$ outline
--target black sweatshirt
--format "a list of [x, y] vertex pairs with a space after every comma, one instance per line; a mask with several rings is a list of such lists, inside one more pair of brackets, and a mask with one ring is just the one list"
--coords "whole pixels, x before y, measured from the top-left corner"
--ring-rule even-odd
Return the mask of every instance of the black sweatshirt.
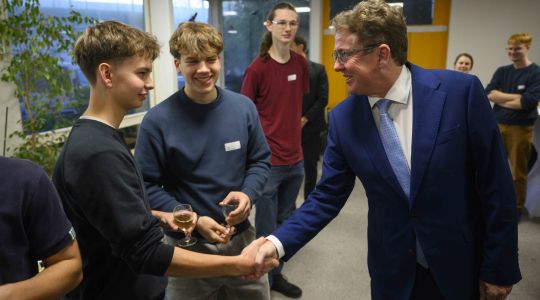
[[80, 287], [81, 299], [163, 299], [166, 280], [163, 276], [172, 259], [174, 248], [161, 242], [163, 234], [157, 219], [152, 216], [144, 188], [142, 177], [128, 148], [123, 139], [121, 132], [103, 123], [92, 120], [82, 119], [75, 123], [56, 165], [53, 176], [54, 183], [61, 197], [67, 215], [75, 228], [83, 260], [83, 280]]

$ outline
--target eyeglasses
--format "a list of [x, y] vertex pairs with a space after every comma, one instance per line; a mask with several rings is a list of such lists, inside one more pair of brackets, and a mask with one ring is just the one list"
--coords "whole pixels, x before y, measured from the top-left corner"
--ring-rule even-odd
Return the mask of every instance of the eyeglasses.
[[361, 52], [368, 52], [375, 48], [379, 46], [380, 45], [371, 45], [373, 46], [369, 46], [362, 48], [358, 49], [342, 50], [334, 50], [332, 53], [332, 57], [334, 62], [338, 61], [342, 64], [344, 64], [354, 55]]
[[298, 22], [296, 21], [276, 20], [271, 20], [272, 24], [276, 25], [281, 28], [286, 28], [287, 24], [288, 25], [292, 28], [294, 28], [298, 27]]

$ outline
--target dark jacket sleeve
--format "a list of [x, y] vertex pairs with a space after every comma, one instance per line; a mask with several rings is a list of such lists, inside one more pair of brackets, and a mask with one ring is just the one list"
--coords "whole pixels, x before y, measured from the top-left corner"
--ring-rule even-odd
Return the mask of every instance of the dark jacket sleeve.
[[483, 93], [481, 84], [475, 76], [468, 95], [468, 121], [469, 127], [468, 136], [470, 153], [475, 173], [475, 183], [480, 203], [482, 217], [485, 228], [483, 236], [483, 250], [480, 271], [480, 279], [489, 283], [500, 285], [509, 285], [517, 283], [521, 278], [518, 262], [517, 235], [517, 216], [515, 195], [510, 171], [507, 163], [507, 159], [490, 105]]
[[326, 72], [323, 65], [318, 64], [314, 63], [310, 63], [311, 69], [310, 67], [310, 72], [314, 72], [316, 79], [312, 85], [310, 82], [310, 90], [315, 98], [312, 104], [307, 110], [304, 115], [308, 120], [315, 120], [319, 116], [324, 113], [324, 110], [328, 103], [328, 80]]

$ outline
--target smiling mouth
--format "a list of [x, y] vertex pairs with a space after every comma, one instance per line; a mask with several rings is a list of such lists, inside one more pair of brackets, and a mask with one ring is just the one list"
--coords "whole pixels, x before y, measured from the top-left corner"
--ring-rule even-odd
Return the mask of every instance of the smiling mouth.
[[209, 77], [200, 78], [196, 78], [196, 80], [205, 85], [208, 85], [212, 83], [213, 76], [209, 76]]
[[352, 80], [353, 78], [353, 76], [347, 75], [343, 75], [345, 79], [347, 82]]

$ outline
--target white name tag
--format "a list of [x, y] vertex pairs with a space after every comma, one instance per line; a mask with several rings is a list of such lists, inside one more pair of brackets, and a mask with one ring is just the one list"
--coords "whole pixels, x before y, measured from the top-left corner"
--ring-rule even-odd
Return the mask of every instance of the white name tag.
[[295, 81], [297, 77], [296, 74], [290, 74], [292, 75], [288, 75], [287, 79], [289, 80], [287, 81]]
[[525, 89], [525, 85], [518, 85], [517, 88], [519, 90], [524, 90]]
[[234, 142], [226, 143], [224, 144], [226, 152], [240, 149], [241, 147], [240, 141], [236, 141]]

